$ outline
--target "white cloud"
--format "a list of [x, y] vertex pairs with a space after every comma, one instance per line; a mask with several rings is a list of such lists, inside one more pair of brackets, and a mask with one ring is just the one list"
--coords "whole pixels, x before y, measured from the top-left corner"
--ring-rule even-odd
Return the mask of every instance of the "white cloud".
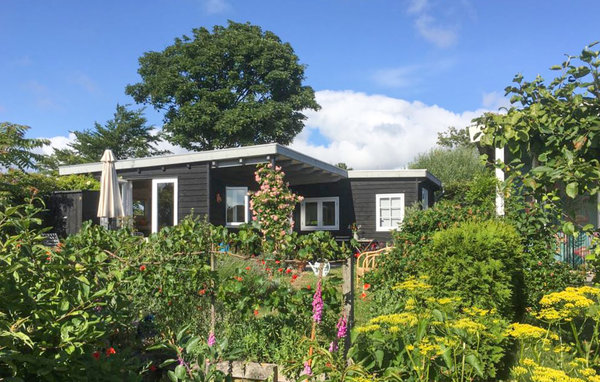
[[482, 100], [482, 104], [484, 108], [489, 109], [493, 111], [497, 111], [500, 107], [509, 108], [510, 106], [510, 100], [501, 93], [496, 91], [487, 93], [483, 93]]
[[425, 9], [428, 5], [428, 0], [410, 0], [409, 3], [408, 10], [407, 8], [408, 13], [413, 14], [418, 14], [424, 11]]
[[69, 143], [72, 143], [75, 139], [75, 134], [69, 132], [69, 136], [56, 136], [48, 138], [40, 137], [40, 138], [49, 140], [51, 144], [41, 147], [35, 151], [41, 154], [48, 155], [52, 155], [55, 149], [63, 149], [67, 148]]
[[437, 24], [435, 18], [425, 14], [418, 17], [415, 21], [415, 26], [420, 35], [428, 41], [442, 48], [447, 48], [456, 44], [458, 37], [458, 33], [455, 27], [445, 26], [445, 27]]
[[70, 77], [69, 81], [74, 84], [80, 87], [90, 94], [97, 93], [98, 89], [96, 84], [90, 77], [83, 73], [75, 73]]
[[223, 13], [227, 11], [231, 8], [230, 4], [225, 0], [202, 0], [203, 7], [205, 11], [209, 14], [216, 14]]
[[[329, 163], [344, 162], [354, 169], [395, 169], [405, 167], [417, 154], [428, 150], [435, 145], [438, 132], [444, 131], [448, 126], [465, 127], [469, 125], [471, 120], [481, 114], [483, 110], [469, 111], [455, 113], [435, 105], [431, 106], [417, 101], [413, 102], [381, 95], [372, 95], [351, 91], [335, 91], [325, 90], [316, 93], [317, 101], [323, 108], [317, 112], [309, 111], [305, 130], [296, 138], [291, 146], [300, 151]], [[326, 146], [312, 144], [309, 139], [312, 129], [318, 129], [319, 133], [329, 140], [330, 144]]]
[[406, 11], [414, 20], [414, 26], [419, 35], [429, 42], [441, 48], [447, 48], [453, 46], [458, 42], [460, 22], [462, 18], [467, 17], [472, 20], [476, 18], [475, 11], [468, 0], [464, 0], [460, 2], [453, 2], [430, 0], [409, 0], [407, 3]]
[[409, 65], [411, 66], [406, 66], [394, 68], [389, 68], [377, 70], [373, 75], [373, 79], [378, 85], [386, 87], [397, 88], [402, 88], [414, 86], [418, 79], [415, 74], [419, 69], [419, 65]]
[[23, 88], [28, 91], [32, 94], [36, 105], [39, 109], [44, 110], [57, 110], [62, 109], [62, 107], [56, 96], [52, 94], [52, 93], [48, 87], [35, 80], [30, 80], [23, 84]]

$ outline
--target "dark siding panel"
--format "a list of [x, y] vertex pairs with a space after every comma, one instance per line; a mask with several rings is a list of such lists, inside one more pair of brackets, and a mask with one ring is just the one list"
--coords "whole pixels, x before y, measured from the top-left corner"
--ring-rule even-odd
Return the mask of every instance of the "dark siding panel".
[[173, 178], [178, 178], [178, 217], [180, 221], [193, 211], [194, 215], [203, 216], [208, 215], [209, 211], [209, 175], [210, 169], [208, 163], [194, 163], [189, 167], [184, 164], [136, 169], [118, 170], [117, 173], [125, 179], [131, 180], [140, 179]]
[[[315, 197], [339, 197], [339, 231], [330, 231], [333, 236], [351, 236], [348, 226], [355, 221], [355, 212], [353, 206], [349, 180], [341, 180], [337, 182], [295, 186], [291, 187], [293, 192], [306, 198]], [[300, 231], [300, 205], [294, 210], [294, 221], [296, 222], [295, 231], [303, 233], [307, 233], [311, 231]]]
[[418, 201], [419, 197], [418, 192], [418, 178], [392, 179], [366, 179], [352, 179], [350, 182], [356, 220], [357, 224], [361, 225], [361, 236], [370, 239], [381, 241], [391, 241], [391, 234], [388, 232], [376, 232], [376, 195], [390, 193], [404, 193], [405, 199], [405, 208]]

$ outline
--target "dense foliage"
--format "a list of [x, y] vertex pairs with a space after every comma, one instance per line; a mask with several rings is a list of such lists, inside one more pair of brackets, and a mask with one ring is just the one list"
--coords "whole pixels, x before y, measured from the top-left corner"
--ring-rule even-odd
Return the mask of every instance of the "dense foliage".
[[64, 149], [55, 149], [53, 155], [43, 159], [43, 163], [50, 168], [56, 169], [59, 165], [98, 162], [106, 149], [110, 149], [117, 159], [139, 158], [170, 153], [168, 151], [156, 149], [156, 144], [161, 140], [161, 135], [154, 132], [154, 127], [147, 125], [147, 121], [143, 114], [143, 109], [129, 110], [126, 106], [117, 104], [114, 116], [103, 125], [96, 122], [93, 129], [88, 129], [81, 131], [74, 131], [75, 140]]
[[302, 111], [306, 109], [318, 110], [312, 87], [302, 85], [304, 78], [304, 66], [298, 63], [298, 58], [289, 43], [283, 43], [278, 36], [257, 26], [229, 21], [228, 26], [215, 26], [211, 32], [205, 28], [193, 29], [192, 37], [184, 36], [161, 52], [147, 52], [139, 59], [142, 82], [127, 87], [126, 92], [139, 103], [151, 104], [158, 110], [165, 110], [165, 124], [163, 128], [171, 142], [191, 150], [211, 149], [272, 142], [287, 144], [302, 130], [305, 117]]
[[[549, 83], [539, 76], [529, 83], [519, 74], [514, 77], [514, 85], [507, 87], [506, 92], [511, 98], [513, 105], [505, 114], [486, 114], [474, 121], [482, 128], [481, 144], [494, 147], [507, 147], [511, 154], [507, 163], [497, 163], [507, 173], [507, 181], [523, 185], [526, 192], [533, 194], [538, 201], [562, 207], [562, 197], [571, 198], [584, 194], [596, 194], [600, 188], [600, 163], [598, 159], [600, 152], [600, 51], [592, 49], [593, 44], [583, 50], [578, 56], [569, 56], [562, 64], [550, 68], [561, 73]], [[568, 233], [574, 232], [574, 220], [567, 220], [562, 228]]]
[[37, 161], [44, 157], [40, 154], [34, 153], [33, 150], [42, 147], [50, 142], [42, 139], [33, 139], [25, 138], [25, 134], [29, 128], [28, 126], [20, 125], [8, 122], [0, 122], [0, 167], [7, 169], [12, 168], [16, 168], [22, 170], [35, 167]]

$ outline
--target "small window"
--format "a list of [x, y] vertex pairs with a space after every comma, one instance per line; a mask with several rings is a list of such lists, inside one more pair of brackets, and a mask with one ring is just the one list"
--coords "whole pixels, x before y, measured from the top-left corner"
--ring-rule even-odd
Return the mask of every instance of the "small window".
[[248, 222], [248, 191], [247, 187], [226, 187], [226, 226], [236, 226]]
[[301, 230], [305, 231], [316, 230], [339, 230], [339, 197], [325, 197], [323, 198], [306, 198], [301, 204]]
[[389, 231], [394, 229], [398, 229], [398, 225], [402, 222], [404, 215], [404, 194], [376, 194], [376, 231]]
[[422, 209], [424, 210], [428, 209], [429, 205], [429, 192], [427, 188], [423, 187], [421, 189], [421, 199]]

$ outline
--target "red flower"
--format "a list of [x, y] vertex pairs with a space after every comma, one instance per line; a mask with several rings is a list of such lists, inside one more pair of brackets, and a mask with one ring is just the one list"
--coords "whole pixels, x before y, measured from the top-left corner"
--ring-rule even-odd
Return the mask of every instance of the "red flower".
[[110, 348], [106, 349], [106, 352], [105, 352], [107, 356], [110, 356], [112, 354], [116, 354], [116, 350], [112, 347], [108, 347]]
[[354, 256], [356, 258], [358, 258], [360, 256], [360, 252], [356, 252]]
[[146, 270], [146, 266], [145, 265], [141, 265], [139, 268], [139, 270], [143, 272], [144, 271]]
[[256, 308], [253, 313], [254, 313], [255, 316], [258, 316], [259, 314], [259, 312]]
[[51, 261], [51, 256], [47, 256], [46, 259], [46, 261]]
[[291, 272], [291, 269], [287, 268], [289, 269], [286, 269], [285, 273], [288, 274]]
[[202, 289], [198, 291], [198, 294], [201, 295], [205, 295], [206, 292], [205, 289]]
[[280, 264], [280, 260], [276, 260], [275, 262], [276, 264]]
[[265, 260], [263, 260], [261, 261], [262, 265], [265, 265]]
[[98, 351], [96, 351], [92, 353], [92, 355], [97, 361], [100, 357], [100, 352]]
[[283, 268], [279, 268], [278, 271], [279, 272], [283, 272]]
[[239, 282], [240, 282], [244, 279], [243, 278], [238, 276], [237, 278], [236, 276], [236, 280]]
[[247, 266], [245, 269], [249, 271], [251, 268], [250, 266]]
[[292, 276], [292, 281], [294, 281], [299, 277], [297, 276], [299, 275], [295, 274], [293, 275]]
[[154, 372], [158, 370], [158, 368], [153, 364], [151, 364], [149, 368], [150, 371]]
[[367, 283], [366, 282], [363, 286], [364, 291], [365, 290], [368, 290], [369, 289], [371, 285]]
[[364, 292], [363, 292], [360, 297], [360, 298], [364, 300], [365, 298], [366, 300], [367, 294]]
[[268, 266], [266, 269], [267, 273], [268, 272], [271, 270]]
[[307, 285], [306, 287], [309, 291], [311, 289], [311, 285]]

